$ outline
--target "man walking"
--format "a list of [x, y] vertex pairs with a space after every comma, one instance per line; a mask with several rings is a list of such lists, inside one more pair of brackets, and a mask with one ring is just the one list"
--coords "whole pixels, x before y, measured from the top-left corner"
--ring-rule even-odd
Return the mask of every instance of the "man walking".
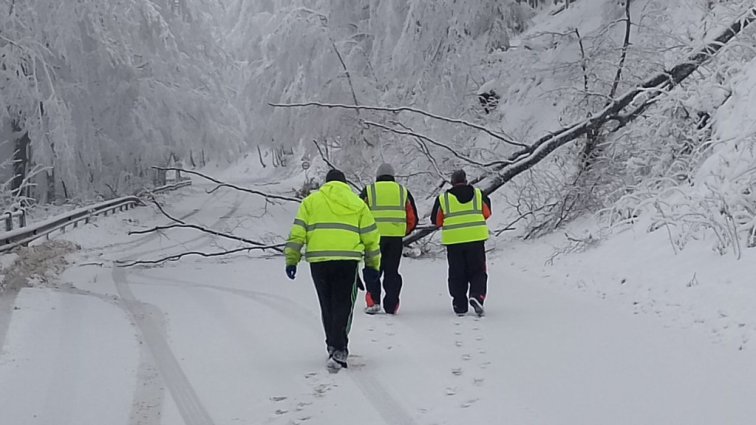
[[302, 247], [306, 245], [305, 258], [309, 263], [321, 310], [321, 314], [329, 357], [327, 367], [331, 373], [347, 367], [348, 347], [348, 338], [357, 291], [356, 281], [359, 262], [364, 258], [365, 264], [364, 274], [366, 282], [373, 282], [379, 278], [380, 255], [379, 234], [373, 217], [366, 205], [348, 186], [343, 172], [333, 169], [327, 173], [326, 182], [321, 188], [304, 199], [299, 209], [284, 250], [286, 261], [286, 274], [291, 279], [295, 278], [297, 265], [300, 260]]
[[464, 170], [456, 170], [451, 177], [452, 188], [437, 198], [434, 204], [431, 216], [432, 223], [442, 229], [442, 243], [447, 247], [448, 271], [448, 286], [454, 312], [461, 317], [468, 312], [468, 303], [479, 317], [484, 315], [484, 302], [487, 290], [487, 273], [485, 253], [485, 242], [488, 238], [488, 229], [486, 221], [491, 215], [490, 199], [480, 190], [469, 185]]
[[[383, 279], [383, 287], [385, 294], [383, 301], [383, 310], [389, 314], [396, 314], [399, 308], [402, 280], [399, 269], [403, 248], [403, 238], [415, 229], [417, 222], [417, 211], [413, 197], [405, 187], [395, 181], [395, 173], [393, 168], [390, 164], [384, 163], [378, 167], [376, 182], [369, 185], [361, 192], [360, 196], [368, 205], [375, 219], [380, 235], [381, 262], [380, 269]], [[375, 314], [381, 311], [381, 281], [377, 280], [372, 283], [366, 281], [366, 305], [365, 312], [369, 314]]]

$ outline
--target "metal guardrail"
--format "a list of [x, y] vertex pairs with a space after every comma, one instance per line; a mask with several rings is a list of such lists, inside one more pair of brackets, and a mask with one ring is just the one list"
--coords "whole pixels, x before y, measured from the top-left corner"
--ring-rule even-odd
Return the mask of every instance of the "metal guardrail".
[[6, 251], [21, 245], [25, 245], [37, 238], [48, 235], [53, 232], [59, 230], [65, 230], [67, 226], [77, 227], [79, 223], [83, 221], [88, 223], [91, 218], [100, 215], [106, 216], [110, 213], [127, 210], [135, 206], [143, 204], [140, 198], [135, 196], [128, 196], [107, 201], [90, 206], [80, 208], [64, 214], [53, 217], [44, 221], [8, 232], [0, 233], [0, 252]]
[[[145, 205], [139, 196], [127, 196], [84, 207], [59, 215], [38, 223], [23, 227], [25, 223], [21, 224], [21, 228], [0, 233], [0, 253], [27, 244], [32, 241], [58, 230], [65, 231], [66, 227], [77, 227], [80, 222], [88, 223], [91, 218], [100, 215], [106, 216], [110, 213], [127, 210], [139, 205]], [[153, 193], [160, 193], [191, 185], [191, 179], [184, 179], [149, 190]], [[9, 218], [15, 213], [11, 212]]]
[[17, 210], [4, 212], [0, 217], [2, 217], [5, 223], [5, 231], [9, 232], [13, 230], [13, 226], [14, 218], [18, 220], [18, 227], [26, 227], [26, 213], [25, 209], [19, 209]]
[[162, 186], [151, 189], [149, 192], [155, 193], [159, 193], [177, 189], [187, 186], [191, 185], [192, 183], [191, 179], [186, 178], [178, 180], [174, 183], [169, 183]]

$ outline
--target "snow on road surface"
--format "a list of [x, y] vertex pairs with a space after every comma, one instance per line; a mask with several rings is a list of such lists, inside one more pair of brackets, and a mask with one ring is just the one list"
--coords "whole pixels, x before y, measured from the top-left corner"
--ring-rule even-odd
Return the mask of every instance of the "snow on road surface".
[[[296, 281], [285, 279], [281, 257], [258, 258], [248, 255], [211, 259], [191, 257], [155, 268], [115, 268], [113, 259], [152, 259], [188, 250], [214, 251], [235, 245], [196, 232], [174, 229], [159, 235], [126, 236], [127, 230], [148, 228], [166, 221], [151, 208], [141, 208], [130, 213], [102, 218], [92, 225], [58, 236], [81, 244], [81, 251], [68, 257], [73, 264], [54, 287], [33, 287], [0, 297], [0, 345], [0, 424], [165, 424], [460, 424], [752, 424], [756, 419], [756, 365], [751, 346], [741, 350], [717, 341], [695, 327], [676, 326], [652, 314], [640, 314], [585, 291], [578, 291], [564, 282], [601, 280], [603, 271], [563, 258], [553, 274], [545, 274], [543, 264], [551, 250], [545, 243], [504, 245], [491, 258], [486, 318], [453, 316], [446, 288], [445, 259], [405, 260], [401, 310], [397, 316], [362, 314], [360, 298], [351, 335], [349, 368], [334, 375], [325, 371], [326, 354], [316, 297], [306, 264], [301, 264]], [[296, 206], [291, 204], [268, 205], [264, 216], [262, 199], [227, 190], [206, 194], [200, 185], [166, 196], [169, 211], [190, 221], [256, 238], [287, 234]], [[605, 270], [626, 260], [604, 256]]]

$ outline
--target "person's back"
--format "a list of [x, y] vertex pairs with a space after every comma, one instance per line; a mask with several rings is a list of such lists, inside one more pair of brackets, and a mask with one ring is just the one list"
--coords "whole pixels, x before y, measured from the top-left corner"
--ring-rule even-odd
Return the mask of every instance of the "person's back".
[[[383, 287], [385, 294], [383, 301], [383, 307], [386, 313], [394, 314], [398, 312], [400, 301], [400, 292], [403, 284], [399, 269], [403, 248], [403, 237], [412, 232], [417, 224], [417, 212], [413, 197], [407, 188], [395, 181], [393, 166], [383, 163], [377, 170], [376, 182], [367, 186], [361, 193], [360, 197], [367, 203], [374, 217], [381, 236], [380, 244], [381, 250], [381, 265], [380, 270], [383, 276]], [[381, 282], [380, 278], [366, 280], [366, 304], [365, 313], [374, 314], [379, 312], [381, 308]]]
[[346, 185], [343, 173], [337, 170], [330, 170], [326, 178], [326, 182], [321, 189], [305, 198], [300, 206], [284, 250], [287, 276], [291, 279], [295, 278], [297, 265], [301, 258], [301, 248], [306, 245], [305, 258], [310, 263], [311, 273], [319, 300], [329, 358], [326, 366], [333, 372], [347, 366], [348, 346], [348, 335], [356, 292], [356, 278], [359, 261], [364, 257], [366, 268], [378, 273], [380, 262], [379, 234], [371, 213], [361, 199]]
[[458, 170], [452, 176], [453, 187], [437, 198], [434, 205], [431, 217], [433, 223], [442, 229], [442, 243], [446, 246], [449, 269], [448, 283], [453, 309], [460, 316], [468, 311], [468, 301], [479, 316], [483, 315], [483, 305], [487, 292], [487, 277], [485, 251], [485, 242], [488, 238], [488, 228], [485, 222], [491, 214], [490, 199], [480, 190], [468, 184], [464, 171]]

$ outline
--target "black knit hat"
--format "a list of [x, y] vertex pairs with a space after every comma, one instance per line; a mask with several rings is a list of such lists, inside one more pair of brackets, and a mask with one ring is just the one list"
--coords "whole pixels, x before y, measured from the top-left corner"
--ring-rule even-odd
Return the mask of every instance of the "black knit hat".
[[460, 169], [453, 172], [451, 176], [451, 181], [452, 185], [461, 184], [466, 184], [467, 180], [465, 171]]
[[343, 172], [339, 170], [335, 169], [330, 169], [332, 170], [329, 170], [326, 176], [326, 182], [335, 181], [339, 181], [345, 183], [346, 183], [346, 178]]

